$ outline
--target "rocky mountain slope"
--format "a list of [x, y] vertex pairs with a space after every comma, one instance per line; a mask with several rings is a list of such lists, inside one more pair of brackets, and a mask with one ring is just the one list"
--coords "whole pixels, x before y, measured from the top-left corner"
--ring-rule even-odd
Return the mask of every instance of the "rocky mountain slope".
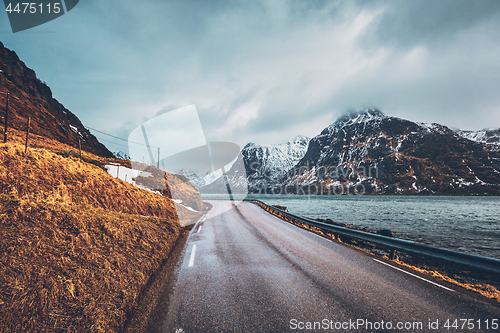
[[294, 167], [306, 153], [310, 138], [299, 135], [292, 140], [281, 144], [267, 145], [259, 145], [254, 143], [250, 143], [245, 146], [241, 153], [245, 164], [245, 168], [248, 178], [250, 188], [258, 188], [264, 186], [278, 183], [281, 178], [285, 175], [287, 171]]
[[[306, 153], [310, 138], [298, 134], [293, 140], [280, 144], [261, 145], [253, 143], [247, 144], [242, 150], [240, 154], [240, 160], [244, 165], [243, 167], [237, 162], [227, 173], [228, 180], [233, 190], [237, 191], [248, 185], [248, 191], [251, 193], [259, 192], [261, 188], [265, 188], [279, 185], [282, 178], [286, 175], [287, 171], [294, 167]], [[200, 191], [207, 193], [217, 192], [216, 189], [221, 189], [226, 190], [225, 184], [222, 183], [223, 179], [218, 179], [217, 181], [204, 187], [202, 187]], [[246, 175], [239, 173], [245, 169]]]
[[495, 129], [485, 129], [477, 131], [458, 130], [457, 133], [459, 135], [470, 140], [490, 144], [494, 144], [500, 146], [500, 128]]
[[30, 133], [44, 137], [50, 138], [71, 146], [75, 148], [79, 148], [79, 140], [81, 140], [82, 150], [104, 157], [113, 157], [112, 153], [91, 134], [82, 124], [80, 120], [53, 97], [50, 88], [37, 77], [34, 71], [26, 66], [13, 51], [7, 49], [0, 41], [0, 113], [1, 137], [3, 141], [3, 128], [7, 98], [7, 93], [10, 93], [8, 122], [9, 128], [25, 131], [28, 117], [31, 117]]
[[[387, 116], [377, 109], [368, 109], [363, 111], [350, 113], [341, 117], [308, 142], [295, 139], [292, 150], [274, 147], [249, 144], [241, 151], [247, 174], [249, 193], [296, 194], [415, 194], [458, 195], [500, 195], [500, 150], [496, 143], [498, 131], [494, 130], [474, 132], [461, 131], [455, 132], [443, 125], [418, 123], [395, 117]], [[229, 170], [228, 179], [230, 186], [236, 188], [244, 183], [240, 177]], [[204, 188], [204, 191], [213, 193], [216, 186]]]
[[[0, 121], [0, 219], [2, 234], [0, 240], [0, 304], [1, 332], [122, 332], [128, 315], [133, 312], [152, 276], [158, 272], [183, 233], [182, 226], [198, 220], [202, 214], [195, 209], [202, 206], [200, 193], [182, 176], [168, 174], [149, 165], [142, 165], [142, 172], [134, 179], [136, 184], [153, 190], [144, 190], [108, 173], [103, 166], [130, 168], [132, 162], [117, 159], [85, 129], [78, 118], [53, 98], [50, 90], [15, 54], [0, 44], [0, 115], [5, 117], [6, 93], [10, 93], [8, 143], [3, 143], [3, 117]], [[27, 150], [24, 145], [27, 117], [31, 117], [30, 145]], [[80, 140], [82, 144], [82, 152], [78, 151]]]
[[310, 141], [308, 150], [304, 157], [282, 180], [282, 185], [287, 191], [313, 193], [362, 193], [385, 194], [429, 194], [494, 195], [500, 194], [500, 155], [498, 151], [485, 144], [464, 138], [443, 125], [418, 123], [403, 119], [384, 115], [380, 110], [369, 109], [364, 111], [343, 116]]

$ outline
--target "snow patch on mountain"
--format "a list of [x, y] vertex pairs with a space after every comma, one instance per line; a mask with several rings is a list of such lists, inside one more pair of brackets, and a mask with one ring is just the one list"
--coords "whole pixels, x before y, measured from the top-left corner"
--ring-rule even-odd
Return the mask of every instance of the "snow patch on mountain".
[[247, 173], [250, 186], [259, 185], [266, 185], [270, 183], [274, 183], [282, 177], [303, 158], [307, 150], [310, 138], [298, 134], [293, 140], [281, 144], [259, 145], [254, 143], [250, 143], [245, 146], [241, 153], [245, 162], [245, 166]]
[[383, 112], [375, 108], [370, 108], [360, 111], [351, 111], [343, 115], [337, 119], [334, 123], [326, 128], [331, 128], [336, 129], [349, 126], [377, 121], [381, 120], [387, 117]]
[[[336, 137], [338, 142], [345, 142], [345, 144], [349, 144], [349, 142], [356, 140], [365, 134], [365, 132], [375, 128], [382, 122], [390, 117], [386, 116], [383, 112], [375, 108], [369, 108], [361, 111], [352, 111], [341, 116], [332, 124], [327, 127], [316, 137], [313, 139], [324, 137]], [[351, 128], [356, 128], [356, 131], [352, 131]]]
[[[430, 123], [432, 124], [426, 123], [416, 122], [416, 124], [420, 126], [422, 129], [428, 133], [431, 133], [436, 132], [441, 134], [448, 133], [449, 133], [450, 129], [447, 127], [443, 125], [436, 123]], [[417, 133], [412, 133], [415, 134]]]
[[188, 169], [182, 169], [180, 170], [179, 170], [175, 173], [184, 176], [190, 180], [197, 179], [200, 177], [193, 171]]
[[483, 143], [490, 144], [500, 145], [500, 127], [495, 129], [485, 129], [476, 131], [462, 130], [457, 130], [456, 133], [461, 136], [470, 140]]
[[124, 152], [122, 151], [115, 151], [113, 152], [112, 152], [115, 157], [120, 159], [129, 160], [130, 160], [130, 156]]

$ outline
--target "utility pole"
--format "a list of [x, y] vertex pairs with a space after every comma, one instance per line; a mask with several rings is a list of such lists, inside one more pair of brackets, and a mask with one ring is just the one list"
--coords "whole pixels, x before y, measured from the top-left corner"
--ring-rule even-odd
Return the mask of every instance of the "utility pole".
[[160, 158], [160, 147], [158, 147], [158, 154], [157, 167], [159, 170]]
[[6, 110], [4, 122], [4, 143], [8, 142], [7, 141], [8, 122], [8, 117], [9, 101], [10, 93], [7, 93]]

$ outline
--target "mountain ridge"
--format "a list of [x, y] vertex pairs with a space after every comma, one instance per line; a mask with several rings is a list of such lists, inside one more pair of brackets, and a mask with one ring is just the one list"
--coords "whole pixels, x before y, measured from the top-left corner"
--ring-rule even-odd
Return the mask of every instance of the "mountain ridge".
[[[250, 142], [240, 151], [239, 162], [243, 161], [243, 166], [237, 162], [226, 174], [233, 190], [237, 191], [246, 190], [247, 186], [250, 193], [263, 186], [268, 186], [267, 181], [275, 183], [285, 174], [287, 170], [293, 167], [304, 154], [310, 139], [302, 135], [297, 135], [294, 139], [280, 144], [272, 144], [262, 145]], [[225, 191], [226, 188], [221, 177], [219, 179], [207, 185], [201, 183], [200, 191], [204, 193], [208, 193], [219, 190]], [[246, 175], [240, 173], [244, 168]]]
[[470, 140], [483, 143], [490, 144], [498, 145], [500, 148], [500, 128], [488, 128], [476, 131], [464, 130], [458, 130], [457, 133], [459, 135]]
[[[367, 109], [348, 119], [342, 117], [311, 140], [308, 151], [303, 158], [292, 171], [288, 173], [285, 186], [295, 186], [314, 185], [322, 191], [330, 192], [337, 189], [342, 193], [358, 188], [362, 193], [385, 194], [499, 194], [500, 190], [499, 156], [482, 143], [463, 138], [447, 127], [436, 123], [430, 124], [413, 122], [402, 118], [387, 116], [377, 109]], [[318, 168], [328, 169], [329, 173], [319, 173]], [[306, 167], [307, 171], [300, 173], [300, 168]]]
[[3, 136], [3, 125], [8, 92], [10, 94], [9, 101], [8, 129], [26, 130], [28, 117], [31, 117], [30, 128], [30, 133], [53, 139], [78, 149], [81, 142], [82, 150], [104, 157], [111, 158], [115, 156], [85, 128], [78, 117], [66, 108], [53, 97], [51, 89], [37, 77], [35, 71], [27, 67], [14, 51], [8, 49], [0, 41], [0, 91], [5, 92], [0, 95], [0, 105], [3, 112], [1, 133]]
[[[257, 152], [267, 145], [247, 144], [241, 153], [246, 167], [249, 193], [282, 194], [407, 194], [450, 195], [500, 195], [500, 150], [496, 144], [482, 142], [484, 136], [477, 135], [471, 140], [471, 134], [456, 132], [443, 125], [436, 123], [421, 123], [386, 115], [378, 109], [372, 108], [342, 115], [333, 123], [326, 127], [316, 136], [310, 139], [306, 149], [293, 167], [280, 169], [264, 168], [268, 173], [262, 171], [268, 160], [279, 160], [279, 157]], [[231, 170], [226, 174], [231, 187], [236, 188], [244, 183]]]

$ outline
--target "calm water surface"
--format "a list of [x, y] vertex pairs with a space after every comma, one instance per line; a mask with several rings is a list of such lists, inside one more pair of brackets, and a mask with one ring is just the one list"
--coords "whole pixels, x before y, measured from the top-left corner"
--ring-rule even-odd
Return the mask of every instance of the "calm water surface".
[[431, 245], [500, 259], [500, 197], [462, 197], [440, 196], [307, 196], [282, 195], [249, 195], [247, 198], [260, 200], [271, 205], [285, 205], [291, 213], [312, 218], [329, 218], [337, 222], [375, 229], [391, 229], [397, 237], [411, 240]]

